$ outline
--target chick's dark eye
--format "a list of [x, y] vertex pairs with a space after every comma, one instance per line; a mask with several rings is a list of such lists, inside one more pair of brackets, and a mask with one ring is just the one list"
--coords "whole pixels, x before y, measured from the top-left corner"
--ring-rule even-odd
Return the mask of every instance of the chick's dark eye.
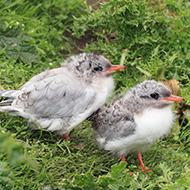
[[153, 93], [149, 95], [151, 96], [150, 97], [156, 100], [159, 98], [159, 94], [157, 93]]
[[94, 68], [95, 73], [96, 72], [99, 72], [103, 70], [104, 69], [100, 66], [98, 66]]

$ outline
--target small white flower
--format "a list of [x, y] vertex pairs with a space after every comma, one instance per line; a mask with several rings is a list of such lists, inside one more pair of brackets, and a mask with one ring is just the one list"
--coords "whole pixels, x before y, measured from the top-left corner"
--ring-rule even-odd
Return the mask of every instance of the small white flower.
[[18, 25], [19, 23], [17, 20], [16, 24]]
[[2, 129], [2, 133], [5, 133], [4, 129], [3, 131]]
[[22, 26], [25, 26], [23, 23]]
[[49, 65], [53, 65], [54, 64], [50, 62]]

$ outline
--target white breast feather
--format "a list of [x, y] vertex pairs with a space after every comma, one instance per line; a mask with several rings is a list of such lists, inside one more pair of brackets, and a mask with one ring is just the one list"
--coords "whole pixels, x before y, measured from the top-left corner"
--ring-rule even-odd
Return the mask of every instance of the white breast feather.
[[92, 86], [95, 89], [96, 93], [96, 98], [94, 104], [87, 110], [83, 113], [75, 116], [70, 120], [70, 124], [66, 129], [67, 131], [71, 131], [74, 127], [81, 123], [84, 119], [88, 117], [98, 109], [105, 103], [107, 98], [112, 94], [114, 87], [114, 81], [112, 77], [108, 77], [110, 78], [100, 78], [93, 83]]
[[[173, 114], [170, 106], [169, 106], [162, 109], [149, 109], [145, 110], [142, 114], [137, 115], [133, 118], [136, 124], [136, 130], [134, 134], [130, 136], [118, 140], [112, 141], [110, 141], [105, 144], [105, 149], [114, 152], [120, 156], [124, 156], [129, 153], [132, 152], [141, 152], [147, 149], [148, 148], [160, 138], [161, 138], [165, 135], [167, 135], [170, 131], [174, 120], [174, 116]], [[103, 143], [102, 139], [101, 140]]]

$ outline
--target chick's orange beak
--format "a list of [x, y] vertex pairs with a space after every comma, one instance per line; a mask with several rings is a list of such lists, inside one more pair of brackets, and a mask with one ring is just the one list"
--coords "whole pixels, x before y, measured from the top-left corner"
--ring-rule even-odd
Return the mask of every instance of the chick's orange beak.
[[113, 72], [117, 70], [121, 70], [122, 69], [127, 68], [127, 66], [115, 65], [113, 65], [108, 69], [101, 72]]
[[175, 101], [176, 102], [186, 100], [183, 98], [178, 96], [172, 95], [166, 98], [162, 98], [157, 100], [159, 101], [163, 100], [168, 101]]

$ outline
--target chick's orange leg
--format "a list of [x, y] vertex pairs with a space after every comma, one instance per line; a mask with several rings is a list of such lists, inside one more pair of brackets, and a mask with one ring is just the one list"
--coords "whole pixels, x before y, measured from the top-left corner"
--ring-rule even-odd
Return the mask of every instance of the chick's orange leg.
[[80, 144], [78, 144], [80, 145], [70, 144], [75, 147], [80, 148], [87, 149], [82, 147], [84, 146]]
[[[139, 151], [137, 154], [136, 154], [140, 162], [140, 164], [139, 168], [141, 168], [141, 172], [147, 173], [153, 172], [151, 171], [153, 170], [148, 170], [146, 169], [150, 169], [148, 167], [144, 166], [144, 165], [141, 154]], [[146, 170], [148, 171], [143, 172], [145, 171], [144, 170]]]
[[[126, 161], [125, 157], [121, 157], [121, 161], [124, 162]], [[133, 175], [134, 172], [130, 173], [132, 172], [126, 172], [130, 175]]]
[[[64, 135], [63, 138], [65, 140], [73, 138], [73, 136], [68, 135]], [[84, 146], [82, 145], [78, 145], [70, 144], [75, 147], [82, 148]], [[85, 149], [84, 147], [83, 149]]]
[[63, 139], [67, 139], [66, 140], [70, 138], [70, 139], [74, 137], [73, 136], [65, 135], [64, 134]]

